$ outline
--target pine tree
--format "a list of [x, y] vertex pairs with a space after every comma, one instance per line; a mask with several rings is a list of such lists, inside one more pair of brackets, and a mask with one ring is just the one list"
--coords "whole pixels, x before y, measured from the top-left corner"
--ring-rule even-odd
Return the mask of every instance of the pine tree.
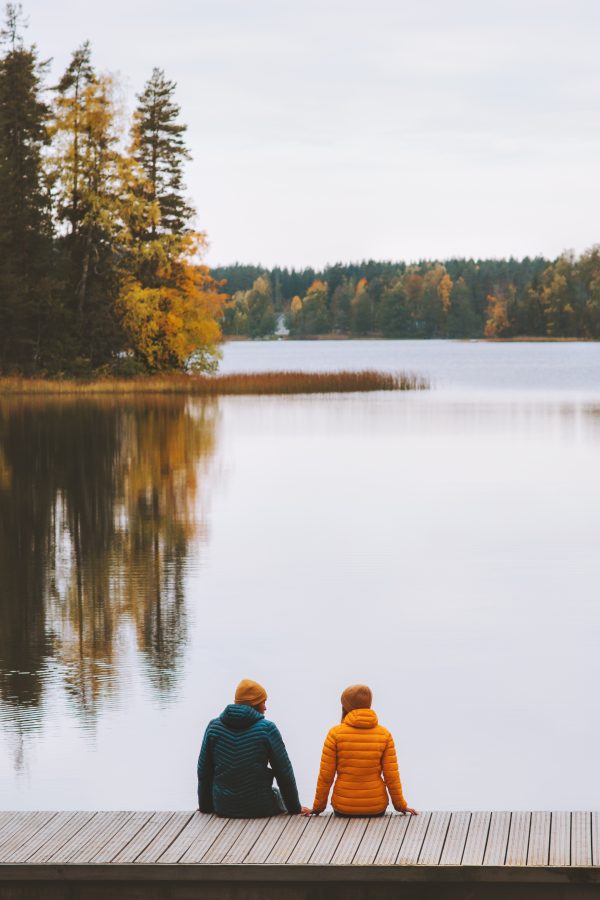
[[184, 197], [183, 166], [190, 157], [184, 138], [187, 126], [179, 122], [180, 106], [174, 101], [175, 83], [166, 79], [164, 72], [158, 68], [154, 68], [151, 76], [138, 98], [139, 102], [134, 116], [133, 137], [133, 155], [145, 176], [149, 200], [157, 204], [159, 217], [152, 222], [148, 237], [154, 238], [157, 233], [182, 234], [187, 231], [194, 211], [186, 202]]
[[176, 84], [167, 80], [161, 70], [155, 68], [139, 99], [132, 130], [132, 145], [129, 159], [124, 167], [125, 176], [123, 214], [127, 239], [125, 263], [127, 274], [119, 295], [117, 309], [134, 362], [149, 371], [213, 370], [218, 358], [217, 345], [221, 336], [218, 320], [222, 317], [225, 295], [221, 293], [221, 284], [211, 277], [207, 268], [197, 264], [206, 244], [205, 236], [192, 230], [189, 225], [194, 212], [183, 197], [183, 165], [189, 154], [184, 142], [185, 125], [178, 122], [180, 110], [173, 98]]
[[41, 97], [44, 66], [39, 62], [35, 47], [25, 47], [21, 34], [23, 23], [20, 5], [8, 3], [6, 24], [0, 36], [7, 49], [0, 59], [0, 228], [0, 369], [29, 373], [48, 364], [52, 355], [49, 339], [53, 319], [52, 236], [49, 193], [46, 189], [43, 168], [43, 149], [48, 140], [47, 123], [49, 112]]

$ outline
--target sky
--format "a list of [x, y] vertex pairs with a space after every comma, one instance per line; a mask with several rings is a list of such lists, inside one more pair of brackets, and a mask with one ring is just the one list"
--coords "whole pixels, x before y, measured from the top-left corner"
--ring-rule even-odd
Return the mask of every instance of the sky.
[[29, 40], [35, 41], [43, 58], [53, 57], [52, 76], [59, 76], [77, 45], [90, 38], [97, 70], [119, 74], [130, 109], [155, 65], [175, 81], [193, 159], [187, 172], [187, 192], [198, 212], [196, 227], [207, 232], [209, 265], [239, 262], [300, 267], [370, 258], [414, 261], [421, 258], [555, 256], [567, 248], [580, 252], [600, 240], [600, 4], [595, 0], [369, 0], [119, 0], [24, 0]]

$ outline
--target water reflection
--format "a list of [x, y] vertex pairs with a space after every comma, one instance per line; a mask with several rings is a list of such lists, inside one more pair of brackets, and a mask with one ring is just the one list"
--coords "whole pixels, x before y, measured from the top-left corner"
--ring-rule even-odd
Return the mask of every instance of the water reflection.
[[191, 403], [186, 398], [145, 398], [141, 401], [6, 401], [0, 407], [0, 700], [14, 710], [7, 724], [29, 729], [40, 722], [49, 671], [57, 672], [80, 718], [94, 718], [101, 700], [119, 689], [119, 659], [134, 647], [151, 682], [151, 696], [165, 699], [172, 693], [179, 676], [187, 635], [184, 571], [205, 528], [202, 502], [203, 478], [215, 444], [216, 405]]

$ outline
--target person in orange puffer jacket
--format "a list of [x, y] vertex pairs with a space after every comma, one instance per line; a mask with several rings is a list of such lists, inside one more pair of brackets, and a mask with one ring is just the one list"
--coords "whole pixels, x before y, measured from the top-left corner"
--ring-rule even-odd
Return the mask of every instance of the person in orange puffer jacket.
[[332, 798], [332, 805], [336, 814], [344, 816], [372, 816], [383, 815], [388, 805], [388, 793], [395, 810], [417, 816], [417, 811], [409, 807], [404, 799], [393, 738], [390, 732], [378, 723], [377, 714], [371, 709], [372, 693], [367, 685], [353, 685], [345, 689], [341, 696], [342, 710], [342, 721], [328, 732], [324, 744], [312, 814], [319, 814], [326, 808], [332, 783], [336, 777]]

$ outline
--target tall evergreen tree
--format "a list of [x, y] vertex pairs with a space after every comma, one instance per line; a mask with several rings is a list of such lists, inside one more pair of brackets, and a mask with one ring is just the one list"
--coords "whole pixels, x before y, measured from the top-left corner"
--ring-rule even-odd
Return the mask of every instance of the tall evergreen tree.
[[133, 155], [143, 172], [146, 180], [149, 199], [158, 206], [159, 218], [152, 221], [148, 237], [153, 238], [159, 233], [182, 234], [187, 231], [194, 211], [186, 202], [184, 195], [183, 169], [186, 160], [190, 159], [184, 136], [188, 126], [179, 122], [180, 108], [174, 99], [176, 84], [168, 80], [161, 69], [154, 68], [151, 76], [140, 95], [134, 117], [133, 136]]
[[21, 6], [9, 2], [7, 9], [6, 24], [0, 35], [6, 50], [0, 59], [0, 240], [0, 370], [16, 370], [28, 373], [48, 364], [49, 330], [52, 324], [53, 282], [51, 274], [52, 254], [52, 235], [49, 194], [46, 189], [43, 168], [43, 149], [48, 140], [47, 122], [49, 110], [41, 98], [44, 66], [38, 60], [36, 47], [25, 47], [21, 32], [23, 25]]
[[123, 213], [127, 238], [125, 264], [127, 272], [116, 307], [127, 339], [127, 346], [136, 363], [149, 371], [187, 370], [191, 367], [200, 370], [214, 370], [218, 356], [217, 347], [221, 334], [217, 319], [221, 319], [225, 297], [206, 267], [197, 264], [205, 245], [205, 236], [192, 230], [189, 224], [194, 212], [184, 200], [183, 165], [189, 154], [184, 142], [185, 126], [178, 121], [180, 110], [173, 98], [176, 84], [167, 80], [160, 69], [155, 69], [140, 97], [133, 124], [131, 154], [126, 166]]

